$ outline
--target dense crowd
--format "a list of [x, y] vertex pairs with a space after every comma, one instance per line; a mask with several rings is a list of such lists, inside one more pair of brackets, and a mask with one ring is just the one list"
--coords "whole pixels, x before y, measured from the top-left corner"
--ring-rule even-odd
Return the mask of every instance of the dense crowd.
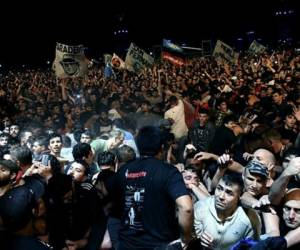
[[104, 73], [104, 65], [93, 65], [84, 78], [57, 79], [51, 70], [31, 69], [3, 72], [0, 81], [0, 239], [1, 249], [74, 249], [174, 249], [178, 247], [193, 249], [297, 249], [300, 244], [300, 141], [299, 131], [300, 111], [300, 56], [292, 50], [278, 50], [259, 54], [241, 54], [237, 64], [231, 64], [223, 60], [217, 60], [211, 56], [188, 59], [183, 66], [177, 67], [166, 61], [157, 61], [152, 68], [146, 68], [139, 74], [117, 69], [109, 78]]

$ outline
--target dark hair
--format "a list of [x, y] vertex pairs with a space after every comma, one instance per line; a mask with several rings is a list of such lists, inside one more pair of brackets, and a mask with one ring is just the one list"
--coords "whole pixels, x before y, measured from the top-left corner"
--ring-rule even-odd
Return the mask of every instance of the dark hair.
[[51, 133], [50, 135], [49, 133], [48, 140], [48, 145], [50, 145], [50, 140], [52, 140], [54, 138], [59, 137], [62, 143], [62, 136], [60, 134], [56, 133]]
[[80, 142], [81, 136], [84, 131], [81, 127], [80, 129], [76, 129], [73, 134], [74, 134], [74, 138], [77, 143], [79, 143]]
[[44, 146], [46, 149], [48, 145], [48, 138], [46, 136], [42, 136], [37, 138], [33, 141], [36, 142], [40, 145], [38, 146]]
[[136, 139], [138, 149], [139, 149], [141, 155], [145, 155], [152, 156], [156, 155], [160, 150], [162, 146], [163, 140], [161, 133], [159, 129], [159, 128], [152, 126], [145, 126], [140, 129]]
[[84, 135], [88, 136], [92, 139], [94, 136], [94, 134], [92, 133], [93, 132], [87, 129], [85, 130], [81, 133], [80, 138], [81, 140], [81, 136]]
[[5, 133], [1, 133], [0, 136], [0, 138], [7, 137], [9, 139], [10, 138], [10, 134], [3, 132]]
[[19, 161], [21, 165], [28, 165], [32, 164], [32, 153], [28, 147], [24, 146], [17, 146], [19, 147], [12, 148], [10, 153], [14, 161]]
[[220, 179], [223, 180], [226, 185], [230, 186], [234, 185], [238, 185], [240, 190], [240, 192], [242, 192], [244, 188], [244, 183], [242, 178], [242, 174], [227, 170], [225, 175]]
[[176, 104], [178, 100], [176, 96], [172, 95], [174, 96], [172, 96], [169, 98], [169, 102], [171, 105], [175, 105]]
[[87, 143], [78, 143], [78, 144], [74, 146], [72, 152], [74, 159], [74, 160], [78, 162], [78, 160], [83, 160], [84, 157], [88, 157], [89, 153], [90, 155], [91, 150], [92, 150], [90, 145]]
[[198, 112], [200, 114], [207, 114], [208, 116], [209, 112], [208, 109], [204, 108], [200, 108]]
[[71, 147], [71, 138], [69, 136], [63, 135], [62, 136], [62, 140], [63, 146], [67, 148]]
[[19, 170], [19, 168], [17, 164], [10, 160], [0, 160], [0, 165], [8, 169], [10, 169], [8, 170], [12, 173], [17, 173]]
[[116, 154], [117, 158], [120, 163], [124, 163], [135, 159], [136, 157], [135, 151], [130, 146], [126, 145], [122, 145], [122, 146], [117, 148], [116, 150]]
[[108, 165], [113, 166], [115, 163], [115, 159], [116, 155], [111, 152], [107, 151], [103, 152], [99, 154], [98, 155], [98, 159], [97, 161], [99, 166], [104, 165]]

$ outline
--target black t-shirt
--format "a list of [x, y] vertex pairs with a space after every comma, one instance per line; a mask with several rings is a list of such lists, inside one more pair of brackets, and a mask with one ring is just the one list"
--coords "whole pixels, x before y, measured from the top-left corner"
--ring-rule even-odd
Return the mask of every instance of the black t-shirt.
[[115, 201], [118, 205], [120, 218], [122, 223], [122, 227], [120, 231], [120, 240], [125, 247], [129, 249], [138, 249], [136, 248], [150, 249], [169, 242], [179, 237], [178, 226], [177, 220], [175, 214], [175, 200], [181, 196], [190, 194], [186, 188], [181, 174], [174, 166], [164, 163], [152, 157], [147, 157], [131, 162], [123, 166], [117, 173], [106, 185], [108, 192], [113, 194]]

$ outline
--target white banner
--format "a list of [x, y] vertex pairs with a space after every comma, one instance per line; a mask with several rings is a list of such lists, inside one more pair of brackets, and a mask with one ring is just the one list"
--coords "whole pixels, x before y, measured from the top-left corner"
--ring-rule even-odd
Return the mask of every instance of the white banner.
[[84, 76], [87, 72], [88, 67], [88, 61], [85, 57], [84, 52], [84, 48], [82, 45], [76, 46], [71, 46], [59, 43], [57, 43], [56, 46], [56, 55], [55, 59], [53, 63], [53, 69], [55, 72], [56, 76], [60, 78], [75, 77], [80, 77]]
[[132, 71], [138, 73], [146, 67], [152, 67], [152, 66], [154, 63], [154, 58], [152, 57], [143, 50], [138, 47], [132, 43], [131, 44], [127, 53], [125, 62], [127, 70]]
[[237, 64], [239, 55], [239, 53], [235, 52], [230, 46], [219, 40], [218, 40], [216, 44], [215, 48], [213, 52], [213, 56], [217, 59], [220, 58], [225, 59], [225, 60], [234, 64]]

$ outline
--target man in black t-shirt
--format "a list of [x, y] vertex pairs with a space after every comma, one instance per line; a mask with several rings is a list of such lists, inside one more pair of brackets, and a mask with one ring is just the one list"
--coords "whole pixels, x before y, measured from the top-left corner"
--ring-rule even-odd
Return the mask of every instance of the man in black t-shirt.
[[[106, 183], [106, 187], [118, 205], [120, 218], [122, 223], [119, 235], [119, 245], [118, 249], [158, 249], [179, 238], [178, 222], [180, 227], [182, 234], [180, 237], [182, 246], [188, 243], [190, 239], [193, 221], [193, 211], [192, 202], [183, 180], [182, 176], [178, 170], [173, 166], [162, 162], [159, 158], [161, 154], [162, 142], [162, 138], [159, 129], [151, 126], [146, 126], [140, 130], [137, 139], [137, 144], [141, 154], [141, 158], [122, 166], [113, 179]], [[178, 221], [177, 222], [175, 213], [177, 205], [177, 210]]]

